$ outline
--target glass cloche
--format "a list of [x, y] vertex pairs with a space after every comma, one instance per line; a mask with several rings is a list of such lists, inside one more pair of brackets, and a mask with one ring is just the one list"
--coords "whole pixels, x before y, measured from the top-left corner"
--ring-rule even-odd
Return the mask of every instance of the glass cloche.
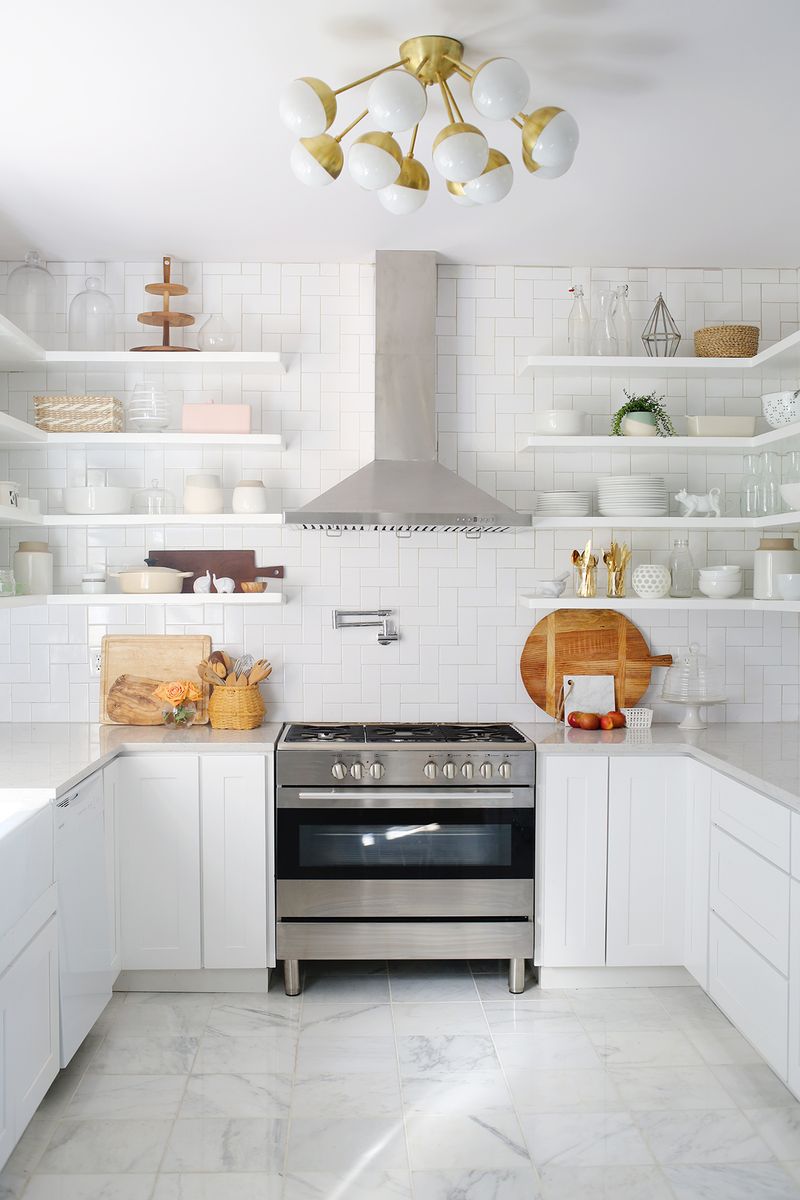
[[11, 321], [31, 337], [48, 347], [53, 330], [53, 315], [55, 310], [56, 284], [38, 251], [32, 250], [26, 254], [24, 263], [13, 270], [8, 277], [6, 303], [6, 314]]
[[114, 350], [115, 332], [115, 313], [112, 299], [102, 290], [100, 277], [92, 276], [85, 280], [85, 289], [76, 295], [70, 303], [68, 318], [68, 346], [70, 350], [101, 351]]
[[686, 713], [678, 728], [684, 729], [702, 729], [707, 727], [699, 710], [704, 706], [724, 703], [725, 699], [713, 685], [710, 679], [707, 657], [701, 653], [698, 643], [692, 643], [689, 647], [681, 652], [676, 661], [667, 671], [662, 688], [661, 699], [668, 702], [686, 705]]

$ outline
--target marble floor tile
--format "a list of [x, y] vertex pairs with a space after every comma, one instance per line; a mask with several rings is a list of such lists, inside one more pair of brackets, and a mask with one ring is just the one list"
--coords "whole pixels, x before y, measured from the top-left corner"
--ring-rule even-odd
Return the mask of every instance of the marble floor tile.
[[800, 1105], [778, 1108], [747, 1109], [744, 1114], [751, 1122], [778, 1159], [787, 1161], [800, 1160]]
[[315, 1077], [319, 1075], [358, 1074], [375, 1072], [386, 1073], [396, 1069], [397, 1055], [394, 1037], [371, 1037], [355, 1038], [351, 1037], [323, 1038], [301, 1034], [297, 1046], [296, 1073], [299, 1078]]
[[239, 1074], [211, 1074], [195, 1075], [189, 1078], [178, 1114], [183, 1118], [228, 1117], [283, 1117], [288, 1115], [292, 1091], [292, 1076], [288, 1074], [262, 1074], [243, 1073]]
[[17, 1200], [22, 1194], [34, 1170], [37, 1166], [56, 1128], [56, 1118], [52, 1116], [42, 1116], [37, 1111], [0, 1172], [0, 1200]]
[[400, 1088], [396, 1068], [384, 1072], [320, 1075], [296, 1079], [291, 1094], [291, 1117], [338, 1117], [401, 1116], [402, 1106]]
[[286, 1034], [229, 1036], [208, 1033], [201, 1039], [192, 1070], [194, 1074], [231, 1074], [248, 1073], [265, 1074], [269, 1073], [288, 1074], [294, 1070], [297, 1043], [294, 1035]]
[[406, 1141], [402, 1118], [301, 1118], [291, 1120], [286, 1170], [290, 1172], [345, 1172], [360, 1168], [407, 1169]]
[[344, 1002], [385, 1003], [389, 1001], [389, 986], [388, 975], [384, 973], [369, 975], [354, 975], [333, 973], [315, 974], [309, 971], [304, 977], [303, 996], [305, 1001]]
[[504, 1074], [499, 1068], [491, 1071], [477, 1070], [464, 1075], [447, 1072], [419, 1077], [403, 1076], [401, 1083], [403, 1102], [406, 1112], [425, 1112], [461, 1114], [499, 1108], [508, 1109], [512, 1107], [512, 1100]]
[[754, 1064], [713, 1066], [712, 1069], [716, 1077], [742, 1109], [782, 1107], [793, 1107], [797, 1105], [796, 1099], [765, 1063]]
[[114, 1014], [112, 1026], [117, 1035], [141, 1036], [146, 1035], [198, 1035], [202, 1033], [214, 1000], [211, 994], [173, 994], [127, 993], [126, 1001]]
[[303, 1007], [301, 1026], [304, 1036], [334, 1037], [339, 1036], [359, 1037], [364, 1036], [393, 1036], [392, 1010], [388, 1003], [369, 1004], [353, 1002], [324, 1003], [308, 1000]]
[[703, 1061], [698, 1051], [683, 1033], [676, 1031], [617, 1032], [591, 1032], [589, 1036], [601, 1060], [608, 1066], [619, 1066], [630, 1065], [655, 1067], [660, 1066], [687, 1066], [700, 1065]]
[[627, 1108], [633, 1111], [734, 1108], [737, 1104], [729, 1092], [720, 1082], [708, 1066], [694, 1067], [613, 1067], [608, 1070], [609, 1077], [618, 1090]]
[[79, 1048], [67, 1068], [60, 1071], [37, 1110], [38, 1115], [58, 1116], [64, 1111], [89, 1067], [93, 1058], [103, 1041], [103, 1036], [90, 1034]]
[[409, 1113], [406, 1122], [411, 1172], [455, 1168], [489, 1168], [530, 1166], [529, 1156], [518, 1120], [513, 1110], [492, 1109], [463, 1115], [449, 1115], [434, 1113]]
[[451, 1004], [477, 1001], [478, 995], [475, 981], [470, 974], [437, 976], [428, 972], [416, 974], [395, 974], [390, 970], [389, 979], [392, 1003], [420, 1002], [441, 1003]]
[[583, 1033], [581, 1025], [566, 1002], [553, 1002], [553, 1008], [545, 1006], [545, 1002], [532, 1002], [528, 1004], [511, 1005], [501, 1002], [493, 1001], [484, 1003], [486, 1019], [493, 1034], [512, 1034], [539, 1033], [545, 1036], [551, 1033]]
[[765, 1164], [739, 1165], [682, 1165], [665, 1167], [664, 1172], [677, 1200], [800, 1200], [800, 1185], [778, 1164]]
[[489, 1028], [483, 1006], [477, 1001], [444, 1005], [433, 1002], [413, 1002], [399, 1003], [392, 1006], [395, 1033], [399, 1036], [410, 1035], [435, 1036], [489, 1034]]
[[173, 1075], [115, 1075], [88, 1071], [84, 1076], [63, 1114], [70, 1118], [94, 1118], [167, 1119], [176, 1117], [188, 1076]]
[[444, 1073], [466, 1074], [472, 1071], [495, 1070], [498, 1064], [491, 1038], [486, 1035], [455, 1035], [449, 1036], [431, 1036], [413, 1035], [397, 1037], [397, 1052], [401, 1075], [418, 1077], [426, 1075], [439, 1076]]
[[624, 1111], [627, 1107], [614, 1083], [604, 1069], [552, 1069], [531, 1071], [527, 1068], [507, 1068], [505, 1072], [517, 1111], [522, 1113], [599, 1112]]
[[636, 1114], [636, 1122], [659, 1163], [741, 1163], [770, 1161], [773, 1156], [766, 1143], [743, 1114], [733, 1109], [717, 1110], [686, 1110], [666, 1112], [651, 1111]]
[[40, 1174], [32, 1177], [25, 1194], [32, 1200], [150, 1200], [156, 1179], [154, 1174], [121, 1174], [55, 1175]]
[[208, 1015], [205, 1027], [205, 1033], [229, 1036], [259, 1034], [295, 1034], [299, 1023], [300, 1009], [283, 1009], [244, 1002], [231, 1001], [225, 1004], [213, 1007]]
[[540, 1171], [545, 1200], [675, 1200], [660, 1168], [648, 1166], [611, 1166], [599, 1167], [547, 1166]]
[[163, 1172], [237, 1172], [280, 1173], [283, 1167], [286, 1146], [287, 1120], [271, 1118], [220, 1118], [182, 1119], [175, 1121], [170, 1134], [162, 1165]]
[[495, 1034], [494, 1041], [498, 1056], [504, 1068], [526, 1067], [532, 1070], [556, 1068], [598, 1068], [601, 1064], [597, 1052], [586, 1033], [580, 1030], [576, 1032], [549, 1033], [545, 1031], [521, 1034]]
[[283, 1200], [283, 1177], [276, 1173], [244, 1173], [165, 1173], [158, 1176], [151, 1200]]
[[705, 1062], [715, 1065], [728, 1065], [760, 1063], [760, 1057], [747, 1040], [736, 1030], [729, 1025], [719, 1029], [716, 1025], [696, 1024], [684, 1028], [685, 1035], [701, 1055]]
[[342, 1173], [320, 1172], [287, 1172], [281, 1200], [411, 1200], [412, 1194], [410, 1177], [407, 1171], [399, 1169], [381, 1170], [357, 1165], [350, 1170]]
[[533, 1162], [539, 1169], [552, 1165], [599, 1166], [612, 1165], [636, 1165], [652, 1163], [653, 1158], [630, 1113], [545, 1114], [527, 1114], [519, 1117]]
[[113, 1074], [187, 1074], [192, 1068], [200, 1041], [198, 1037], [177, 1035], [159, 1036], [118, 1036], [114, 1033], [108, 1033], [91, 1061], [91, 1071]]
[[48, 1145], [37, 1166], [37, 1173], [58, 1174], [93, 1174], [139, 1172], [148, 1173], [157, 1171], [172, 1126], [170, 1120], [105, 1120], [101, 1119], [65, 1120], [59, 1122]]
[[532, 1166], [516, 1168], [438, 1170], [414, 1172], [412, 1176], [415, 1200], [540, 1200], [541, 1192], [537, 1175]]
[[482, 1001], [512, 1001], [522, 1003], [540, 1000], [543, 996], [549, 998], [552, 994], [549, 990], [543, 991], [534, 984], [530, 974], [526, 974], [525, 988], [522, 993], [512, 994], [508, 988], [508, 979], [507, 964], [505, 964], [503, 970], [497, 973], [481, 973], [474, 976], [476, 986], [480, 997]]

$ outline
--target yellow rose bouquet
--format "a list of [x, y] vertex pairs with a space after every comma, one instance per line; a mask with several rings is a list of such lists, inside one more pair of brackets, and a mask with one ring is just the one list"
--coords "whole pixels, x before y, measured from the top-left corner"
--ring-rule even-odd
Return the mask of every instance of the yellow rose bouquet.
[[176, 726], [184, 727], [191, 725], [196, 715], [196, 703], [202, 699], [203, 693], [201, 687], [190, 680], [177, 680], [161, 683], [154, 690], [154, 695], [165, 703], [163, 714], [165, 724], [172, 724]]

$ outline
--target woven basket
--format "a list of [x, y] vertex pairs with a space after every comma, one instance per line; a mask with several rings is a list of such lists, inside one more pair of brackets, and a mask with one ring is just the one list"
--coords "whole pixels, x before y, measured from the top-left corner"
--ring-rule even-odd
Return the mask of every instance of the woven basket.
[[208, 705], [208, 713], [212, 727], [218, 729], [246, 730], [256, 728], [261, 725], [266, 711], [262, 695], [258, 686], [238, 687], [219, 686], [213, 689]]
[[699, 357], [752, 357], [758, 352], [759, 330], [757, 326], [738, 324], [730, 324], [702, 328], [694, 332], [695, 355]]
[[118, 398], [111, 396], [87, 395], [34, 396], [35, 425], [45, 431], [59, 433], [78, 433], [87, 432], [118, 433], [124, 430], [124, 415], [122, 403]]

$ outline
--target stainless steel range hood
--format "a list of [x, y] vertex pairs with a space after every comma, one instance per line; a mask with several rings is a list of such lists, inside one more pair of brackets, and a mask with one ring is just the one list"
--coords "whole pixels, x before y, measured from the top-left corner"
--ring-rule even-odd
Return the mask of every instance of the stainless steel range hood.
[[499, 531], [531, 525], [531, 515], [518, 513], [437, 463], [435, 419], [436, 315], [437, 277], [436, 256], [433, 252], [379, 251], [376, 256], [375, 460], [299, 509], [284, 513], [285, 524], [311, 529], [387, 529], [401, 532], [434, 530]]

